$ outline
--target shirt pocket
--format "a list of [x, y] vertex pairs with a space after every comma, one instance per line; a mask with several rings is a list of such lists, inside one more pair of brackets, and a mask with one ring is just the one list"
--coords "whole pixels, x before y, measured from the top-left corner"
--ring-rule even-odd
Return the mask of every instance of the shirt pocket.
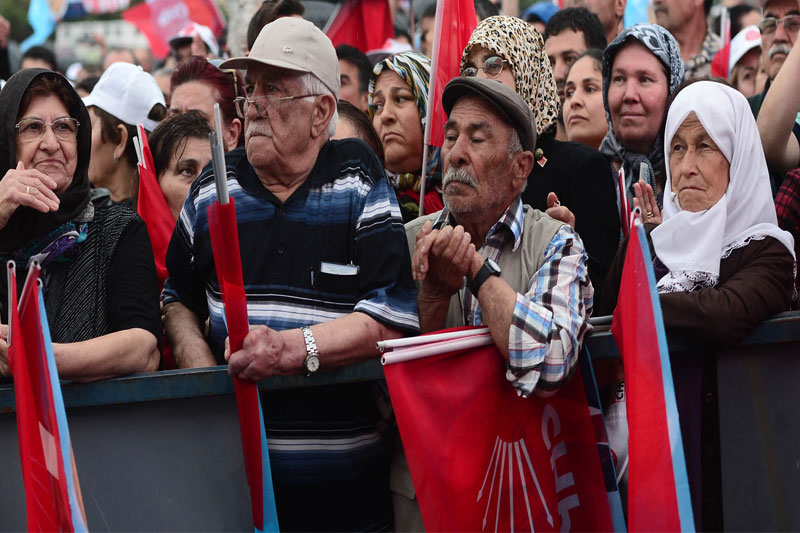
[[332, 262], [320, 261], [311, 271], [311, 282], [313, 289], [324, 294], [345, 297], [354, 302], [357, 297], [360, 275], [360, 266], [351, 263], [347, 264]]

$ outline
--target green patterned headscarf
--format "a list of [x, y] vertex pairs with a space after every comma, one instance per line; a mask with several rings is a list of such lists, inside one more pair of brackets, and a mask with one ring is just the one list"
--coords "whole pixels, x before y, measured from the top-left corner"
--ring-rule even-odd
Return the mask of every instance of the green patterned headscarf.
[[374, 66], [372, 75], [370, 79], [368, 88], [369, 98], [369, 110], [370, 120], [374, 117], [373, 99], [376, 81], [380, 74], [387, 68], [396, 73], [410, 86], [415, 99], [423, 130], [425, 128], [431, 67], [431, 60], [423, 54], [415, 52], [405, 52], [388, 57]]
[[[369, 114], [371, 121], [375, 114], [373, 104], [375, 85], [380, 74], [388, 69], [399, 75], [412, 90], [419, 115], [423, 134], [425, 130], [431, 68], [431, 60], [424, 55], [416, 52], [403, 52], [389, 57], [376, 64], [369, 82]], [[417, 215], [418, 209], [416, 204], [419, 200], [421, 168], [419, 172], [413, 173], [390, 175], [406, 222]], [[426, 188], [428, 192], [425, 197], [426, 212], [433, 212], [441, 208], [441, 150], [435, 146], [429, 146], [428, 150]], [[439, 204], [432, 204], [434, 196], [438, 198]]]

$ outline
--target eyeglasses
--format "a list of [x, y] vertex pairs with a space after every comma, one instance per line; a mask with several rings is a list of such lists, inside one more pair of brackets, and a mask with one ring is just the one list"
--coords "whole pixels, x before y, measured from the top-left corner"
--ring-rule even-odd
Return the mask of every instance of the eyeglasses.
[[773, 17], [767, 17], [761, 20], [758, 25], [762, 35], [771, 35], [775, 33], [777, 29], [778, 23], [782, 23], [785, 31], [792, 34], [798, 33], [800, 29], [800, 15], [788, 15], [780, 19], [777, 19]]
[[76, 139], [77, 135], [77, 131], [80, 124], [76, 119], [69, 117], [63, 117], [55, 120], [51, 123], [44, 122], [43, 120], [36, 118], [27, 118], [22, 120], [15, 126], [21, 141], [26, 142], [31, 142], [39, 140], [44, 136], [47, 126], [51, 127], [52, 130], [57, 139], [65, 141], [71, 141]]
[[478, 70], [482, 70], [488, 76], [492, 78], [497, 77], [502, 72], [504, 63], [508, 63], [508, 61], [498, 56], [492, 56], [485, 60], [482, 66], [474, 67], [470, 66], [463, 69], [462, 75], [466, 77], [473, 77], [477, 76]]
[[309, 94], [293, 96], [280, 97], [276, 94], [270, 94], [253, 97], [236, 97], [234, 101], [239, 118], [244, 119], [251, 104], [256, 104], [257, 113], [260, 117], [264, 117], [268, 116], [268, 110], [285, 101], [289, 101], [303, 98], [321, 96], [318, 94]]

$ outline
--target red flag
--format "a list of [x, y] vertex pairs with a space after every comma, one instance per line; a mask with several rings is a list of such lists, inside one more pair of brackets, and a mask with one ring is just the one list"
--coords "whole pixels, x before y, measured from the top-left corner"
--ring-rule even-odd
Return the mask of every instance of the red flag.
[[[234, 378], [234, 382], [239, 416], [241, 437], [247, 477], [251, 495], [251, 502], [255, 531], [278, 531], [278, 525], [267, 445], [257, 385], [252, 381]], [[234, 199], [230, 198], [228, 204], [212, 203], [207, 210], [214, 262], [223, 299], [231, 352], [240, 350], [245, 337], [249, 331], [246, 294], [243, 285], [242, 268]]]
[[546, 398], [520, 398], [505, 377], [505, 365], [495, 346], [491, 345], [458, 352], [384, 365], [384, 370], [425, 527], [430, 531], [506, 531], [510, 530], [553, 531], [610, 531], [614, 529], [594, 430], [580, 372], [576, 373], [558, 393]]
[[694, 531], [694, 525], [680, 429], [664, 328], [650, 253], [639, 213], [634, 212], [634, 223], [631, 227], [617, 306], [613, 314], [612, 331], [624, 361], [627, 415], [629, 429], [628, 446], [628, 517], [630, 531]]
[[140, 123], [138, 127], [138, 132], [141, 145], [143, 161], [138, 164], [139, 178], [137, 211], [146, 224], [152, 247], [159, 283], [159, 292], [163, 287], [164, 282], [168, 276], [165, 259], [170, 239], [176, 223], [172, 215], [166, 200], [160, 188], [154, 166], [153, 156], [149, 148], [146, 132]]
[[188, 22], [195, 22], [202, 25], [208, 26], [217, 37], [221, 36], [225, 24], [215, 0], [152, 0], [135, 5], [122, 13], [123, 19], [135, 25], [147, 38], [150, 44], [152, 55], [158, 59], [162, 59], [166, 57], [170, 49], [168, 41], [177, 34]]
[[39, 271], [38, 265], [32, 266], [25, 284], [20, 303], [17, 302], [17, 287], [13, 263], [9, 263], [9, 321], [10, 331], [9, 364], [14, 378], [20, 458], [26, 493], [27, 526], [29, 531], [86, 531], [86, 520], [66, 420], [63, 402], [42, 299], [37, 283]]
[[389, 6], [387, 0], [345, 0], [340, 6], [339, 10], [335, 17], [326, 30], [326, 33], [334, 45], [347, 44], [354, 46], [365, 53], [382, 47], [386, 40], [394, 37], [394, 31]]
[[460, 75], [461, 56], [477, 23], [473, 0], [440, 0], [437, 5], [432, 56], [432, 66], [425, 133], [425, 144], [442, 147], [444, 138], [444, 125], [447, 119], [441, 101], [444, 88], [452, 78]]

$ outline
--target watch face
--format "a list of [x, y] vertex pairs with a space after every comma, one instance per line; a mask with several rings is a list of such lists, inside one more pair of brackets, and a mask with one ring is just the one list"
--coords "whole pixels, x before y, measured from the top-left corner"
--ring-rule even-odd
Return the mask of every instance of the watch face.
[[501, 269], [498, 263], [492, 259], [491, 258], [487, 258], [486, 263], [490, 270], [493, 274], [497, 274], [501, 272]]
[[320, 360], [318, 356], [314, 355], [311, 355], [306, 358], [306, 370], [310, 373], [314, 373], [319, 369], [320, 365]]

